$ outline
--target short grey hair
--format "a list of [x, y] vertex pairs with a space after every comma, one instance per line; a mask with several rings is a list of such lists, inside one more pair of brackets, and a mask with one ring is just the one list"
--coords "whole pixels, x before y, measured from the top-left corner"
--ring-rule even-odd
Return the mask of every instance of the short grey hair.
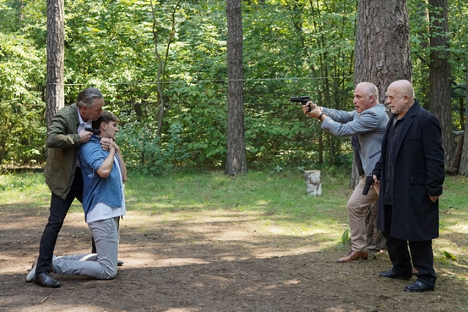
[[379, 92], [377, 87], [375, 84], [368, 82], [361, 82], [355, 87], [361, 86], [365, 87], [369, 95], [374, 95], [374, 96], [378, 103], [379, 99]]
[[89, 108], [93, 106], [94, 104], [94, 100], [97, 99], [102, 99], [103, 97], [102, 93], [96, 88], [91, 87], [84, 90], [79, 93], [76, 101], [76, 105], [80, 108], [84, 106], [86, 106]]

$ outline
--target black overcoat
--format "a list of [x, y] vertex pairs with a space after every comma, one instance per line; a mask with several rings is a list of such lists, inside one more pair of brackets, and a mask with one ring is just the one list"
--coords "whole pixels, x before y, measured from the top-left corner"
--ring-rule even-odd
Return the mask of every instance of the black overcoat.
[[[393, 183], [393, 199], [390, 237], [411, 241], [424, 241], [439, 237], [439, 201], [432, 202], [428, 196], [437, 196], [442, 194], [442, 185], [445, 177], [444, 162], [444, 152], [441, 140], [441, 129], [437, 118], [419, 105], [417, 100], [407, 112], [402, 121], [400, 133], [396, 147], [396, 158], [394, 166], [394, 176], [390, 179]], [[389, 233], [385, 227], [384, 194], [387, 179], [386, 175], [387, 139], [393, 116], [390, 117], [382, 143], [381, 159], [377, 163], [373, 172], [381, 182], [377, 226], [380, 230]]]

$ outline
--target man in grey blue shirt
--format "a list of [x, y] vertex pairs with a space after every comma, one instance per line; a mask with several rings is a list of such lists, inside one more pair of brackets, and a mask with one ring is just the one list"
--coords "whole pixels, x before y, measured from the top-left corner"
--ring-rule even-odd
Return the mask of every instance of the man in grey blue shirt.
[[[311, 117], [316, 118], [321, 122], [321, 128], [339, 137], [346, 137], [357, 136], [358, 140], [357, 149], [359, 156], [356, 160], [361, 177], [359, 182], [347, 203], [348, 216], [350, 225], [350, 231], [352, 250], [344, 257], [338, 259], [338, 262], [343, 263], [359, 259], [367, 259], [368, 256], [365, 217], [366, 211], [374, 201], [378, 200], [379, 186], [375, 185], [369, 190], [367, 195], [362, 194], [364, 189], [366, 177], [371, 174], [375, 164], [380, 159], [381, 146], [382, 140], [388, 120], [384, 105], [378, 103], [379, 95], [377, 87], [373, 84], [369, 82], [362, 82], [357, 85], [354, 92], [354, 98], [353, 102], [355, 107], [354, 111], [344, 111], [320, 107], [310, 101], [302, 107], [305, 114]], [[311, 111], [308, 112], [310, 106]]]

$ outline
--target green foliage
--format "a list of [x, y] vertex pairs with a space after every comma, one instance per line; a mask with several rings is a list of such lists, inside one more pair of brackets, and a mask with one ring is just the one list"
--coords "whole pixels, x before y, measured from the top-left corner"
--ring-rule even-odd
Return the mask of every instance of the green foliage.
[[[216, 0], [198, 1], [167, 1], [153, 1], [154, 13], [148, 0], [105, 1], [78, 0], [65, 2], [65, 103], [73, 103], [78, 93], [85, 87], [96, 86], [105, 94], [106, 108], [121, 117], [122, 137], [130, 163], [154, 174], [175, 166], [188, 165], [222, 167], [226, 157], [227, 93], [227, 69], [226, 60], [227, 38], [225, 2]], [[352, 103], [355, 23], [357, 1], [264, 0], [243, 2], [243, 60], [244, 76], [245, 140], [249, 165], [282, 167], [291, 162], [309, 164], [322, 163], [349, 168], [352, 156], [348, 139], [339, 139], [321, 130], [318, 123], [302, 114], [300, 107], [289, 102], [290, 96], [307, 95], [320, 105], [343, 110], [354, 110]], [[0, 129], [0, 162], [10, 164], [26, 164], [43, 163], [45, 156], [44, 142], [45, 134], [46, 16], [46, 1], [25, 1], [0, 0]], [[414, 82], [418, 99], [426, 106], [428, 97], [429, 23], [426, 19], [428, 7], [423, 0], [408, 1]], [[462, 87], [466, 85], [466, 47], [468, 42], [467, 1], [453, 0], [449, 2], [450, 34], [449, 48], [453, 84]], [[463, 123], [458, 97], [454, 102], [454, 128], [459, 129]], [[163, 111], [164, 117], [160, 131], [162, 135], [157, 138], [158, 118]], [[172, 158], [177, 151], [170, 146], [177, 146], [181, 154]]]
[[43, 145], [45, 137], [44, 112], [44, 106], [41, 100], [42, 89], [39, 83], [44, 80], [41, 61], [43, 57], [40, 51], [35, 50], [30, 40], [18, 34], [0, 34], [0, 136], [0, 164], [10, 164], [31, 165], [44, 162]]
[[350, 239], [349, 231], [348, 227], [343, 233], [341, 239], [341, 245], [344, 246], [350, 243], [351, 237]]
[[[161, 138], [156, 135], [148, 126], [137, 121], [132, 116], [128, 116], [128, 120], [134, 119], [132, 121], [128, 121], [121, 127], [118, 135], [117, 142], [122, 151], [123, 157], [128, 167], [132, 167], [144, 174], [153, 175], [159, 175], [175, 166], [185, 161], [189, 155], [182, 144], [180, 136], [182, 129], [182, 125], [178, 122], [171, 124], [167, 142], [162, 142]], [[121, 116], [122, 120], [126, 116]]]
[[443, 250], [442, 251], [445, 257], [446, 258], [450, 260], [452, 260], [456, 261], [457, 259], [457, 258], [447, 251]]

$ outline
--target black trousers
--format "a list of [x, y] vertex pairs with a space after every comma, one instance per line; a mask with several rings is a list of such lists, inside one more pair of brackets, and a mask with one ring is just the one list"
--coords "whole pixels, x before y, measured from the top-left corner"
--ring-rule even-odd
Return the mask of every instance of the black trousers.
[[[417, 276], [417, 280], [429, 286], [435, 286], [436, 274], [434, 268], [434, 259], [432, 245], [432, 240], [424, 241], [408, 241], [395, 238], [390, 236], [391, 225], [386, 222], [386, 230], [383, 234], [386, 240], [386, 244], [390, 259], [392, 263], [394, 273], [401, 275], [411, 275], [413, 266], [418, 271]], [[385, 214], [387, 214], [388, 207], [391, 211], [391, 206], [385, 205]], [[386, 220], [391, 220], [391, 216], [390, 218], [386, 218]]]
[[36, 270], [36, 275], [45, 272], [50, 272], [50, 268], [52, 264], [52, 257], [58, 235], [68, 211], [75, 198], [82, 202], [83, 196], [83, 180], [80, 167], [76, 167], [76, 170], [73, 182], [70, 190], [65, 200], [52, 193], [50, 208], [50, 213], [47, 224], [43, 232], [40, 243], [39, 255]]

